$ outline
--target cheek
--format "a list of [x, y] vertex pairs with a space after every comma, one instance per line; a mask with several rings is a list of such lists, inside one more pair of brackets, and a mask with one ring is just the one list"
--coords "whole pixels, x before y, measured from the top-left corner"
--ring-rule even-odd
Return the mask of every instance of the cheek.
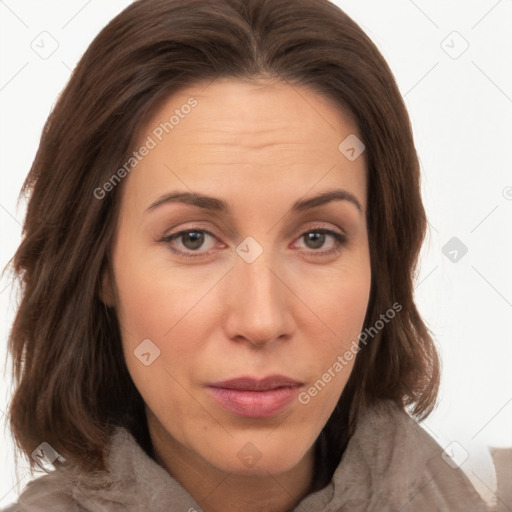
[[[363, 250], [353, 259], [347, 258], [344, 264], [331, 274], [330, 278], [317, 287], [315, 299], [310, 305], [327, 329], [321, 329], [329, 334], [323, 338], [320, 346], [313, 336], [313, 322], [308, 328], [312, 341], [308, 349], [311, 356], [310, 366], [314, 373], [311, 380], [314, 389], [306, 390], [307, 395], [303, 403], [315, 402], [328, 416], [341, 394], [350, 375], [358, 353], [359, 337], [362, 331], [369, 300], [371, 284], [371, 270], [369, 256]], [[319, 399], [314, 397], [321, 395]]]
[[[330, 336], [321, 340], [320, 345], [313, 335], [313, 328], [309, 328], [310, 340], [309, 345], [304, 352], [305, 356], [304, 361], [311, 361], [304, 364], [310, 377], [305, 387], [298, 397], [300, 416], [305, 425], [309, 425], [310, 431], [316, 435], [324, 426], [336, 406], [350, 376], [358, 353], [359, 339], [367, 308], [369, 292], [369, 280], [362, 278], [350, 282], [351, 286], [337, 287], [324, 297], [329, 298], [323, 303], [324, 307], [319, 309], [325, 324], [329, 327]], [[314, 442], [314, 434], [310, 442]]]
[[303, 408], [304, 421], [315, 424], [315, 429], [321, 429], [331, 414], [351, 374], [358, 352], [360, 334], [362, 330], [369, 300], [371, 284], [371, 266], [368, 252], [362, 249], [345, 257], [337, 267], [315, 273], [316, 279], [306, 279], [309, 296], [308, 306], [314, 314], [305, 316], [299, 328], [304, 332], [307, 346], [303, 349], [303, 359], [309, 378], [307, 385], [298, 399]]
[[[151, 260], [151, 256], [139, 257], [136, 250], [118, 250], [115, 261], [115, 275], [118, 293], [117, 312], [120, 325], [126, 364], [134, 382], [148, 404], [171, 401], [176, 402], [174, 395], [179, 395], [179, 384], [190, 388], [191, 368], [196, 367], [200, 341], [206, 338], [209, 324], [208, 302], [203, 296], [218, 280], [218, 272], [203, 273], [195, 272], [194, 277], [169, 264], [165, 258]], [[189, 397], [185, 396], [183, 401], [187, 406]], [[174, 407], [178, 407], [180, 403], [174, 403]]]
[[120, 254], [116, 261], [116, 281], [118, 293], [117, 309], [118, 317], [122, 327], [123, 337], [131, 343], [139, 343], [146, 338], [163, 341], [175, 330], [175, 326], [180, 326], [182, 320], [200, 299], [208, 282], [202, 284], [191, 282], [163, 258], [155, 261], [151, 251], [138, 255], [136, 251], [120, 250]]
[[353, 252], [341, 261], [340, 265], [327, 271], [324, 279], [319, 280], [312, 288], [314, 292], [311, 307], [328, 328], [330, 333], [329, 340], [329, 345], [332, 349], [341, 350], [354, 339], [357, 339], [362, 329], [369, 301], [371, 284], [371, 270], [369, 254], [364, 249]]
[[197, 351], [191, 339], [198, 332], [197, 315], [187, 315], [193, 305], [193, 301], [197, 302], [196, 294], [173, 284], [181, 279], [157, 278], [152, 270], [144, 270], [140, 266], [135, 272], [132, 265], [125, 265], [126, 272], [120, 272], [117, 277], [119, 297], [118, 310], [125, 360], [132, 379], [148, 407], [158, 416], [164, 414], [167, 420], [167, 427], [171, 430], [179, 429], [178, 417], [205, 423], [205, 418], [197, 415], [198, 411], [190, 407], [190, 395], [185, 391], [190, 388], [189, 371], [194, 365]]
[[371, 282], [370, 272], [361, 271], [354, 273], [348, 281], [334, 289], [330, 295], [332, 297], [329, 308], [329, 320], [332, 321], [333, 329], [339, 334], [340, 346], [346, 344], [347, 340], [357, 338], [362, 329], [369, 299]]

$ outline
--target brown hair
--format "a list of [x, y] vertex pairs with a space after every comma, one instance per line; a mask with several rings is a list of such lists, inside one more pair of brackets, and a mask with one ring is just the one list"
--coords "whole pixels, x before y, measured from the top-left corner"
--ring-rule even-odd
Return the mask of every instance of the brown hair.
[[110, 178], [128, 158], [140, 127], [162, 100], [185, 86], [222, 77], [254, 81], [268, 77], [312, 88], [353, 114], [366, 147], [368, 208], [367, 215], [372, 274], [371, 292], [364, 328], [371, 327], [394, 302], [403, 309], [358, 352], [353, 371], [336, 408], [316, 443], [329, 448], [319, 488], [329, 481], [362, 410], [375, 400], [390, 399], [419, 419], [426, 417], [434, 407], [439, 385], [439, 363], [434, 343], [413, 302], [414, 279], [418, 255], [425, 235], [426, 219], [421, 199], [419, 168], [409, 118], [392, 73], [376, 47], [353, 20], [327, 0], [139, 0], [130, 5], [100, 32], [81, 59], [44, 126], [37, 154], [21, 192], [30, 196], [21, 243], [11, 262], [21, 284], [21, 302], [8, 340], [17, 387], [10, 407], [10, 425], [19, 448], [28, 455], [45, 440], [63, 456], [85, 469], [104, 469], [104, 450], [113, 426], [124, 426], [150, 451], [142, 400], [126, 368], [115, 310], [102, 303], [99, 297], [101, 277], [109, 267], [109, 251], [116, 226], [121, 185], [98, 201], [93, 192]]

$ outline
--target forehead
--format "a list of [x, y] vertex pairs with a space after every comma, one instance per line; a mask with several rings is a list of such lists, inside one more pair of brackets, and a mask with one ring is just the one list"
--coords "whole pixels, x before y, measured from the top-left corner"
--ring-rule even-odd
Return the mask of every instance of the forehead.
[[[273, 142], [273, 137], [279, 136], [284, 141], [318, 142], [324, 141], [328, 144], [331, 140], [325, 140], [325, 135], [332, 135], [336, 141], [340, 131], [357, 132], [357, 126], [351, 113], [345, 108], [308, 87], [289, 84], [285, 82], [268, 82], [250, 83], [232, 79], [224, 78], [205, 84], [198, 84], [178, 91], [162, 102], [146, 124], [144, 132], [158, 131], [159, 124], [168, 122], [174, 117], [171, 130], [173, 138], [188, 137], [191, 129], [198, 135], [208, 136], [212, 141], [224, 142], [244, 142], [248, 147], [262, 145], [267, 139], [269, 144]], [[250, 140], [257, 135], [261, 140]], [[194, 107], [188, 108], [193, 101]]]
[[251, 194], [258, 188], [273, 184], [268, 193], [285, 193], [292, 188], [305, 194], [305, 187], [345, 185], [359, 195], [360, 202], [365, 203], [365, 155], [352, 162], [340, 152], [339, 145], [347, 137], [358, 133], [358, 128], [349, 112], [341, 108], [329, 99], [306, 87], [290, 85], [284, 82], [248, 83], [230, 79], [219, 79], [207, 84], [198, 84], [181, 90], [165, 99], [157, 108], [141, 130], [136, 147], [151, 146], [129, 177], [140, 198], [146, 202], [163, 188], [201, 188], [200, 192], [211, 193], [220, 188]]

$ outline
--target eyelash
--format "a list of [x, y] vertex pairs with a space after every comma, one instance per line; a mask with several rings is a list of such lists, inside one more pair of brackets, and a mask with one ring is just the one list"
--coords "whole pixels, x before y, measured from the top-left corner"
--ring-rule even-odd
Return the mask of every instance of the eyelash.
[[[325, 228], [314, 228], [302, 233], [299, 237], [299, 239], [310, 233], [317, 233], [331, 235], [335, 240], [335, 246], [327, 251], [316, 250], [310, 251], [309, 254], [316, 256], [326, 256], [341, 252], [341, 251], [348, 242], [348, 238], [344, 235]], [[204, 229], [199, 229], [191, 228], [177, 232], [162, 238], [159, 242], [165, 243], [172, 251], [182, 256], [192, 258], [199, 258], [208, 256], [208, 253], [198, 253], [195, 251], [182, 251], [175, 248], [169, 243], [175, 239], [179, 239], [182, 235], [193, 232], [194, 233], [203, 233], [216, 238], [212, 233]]]

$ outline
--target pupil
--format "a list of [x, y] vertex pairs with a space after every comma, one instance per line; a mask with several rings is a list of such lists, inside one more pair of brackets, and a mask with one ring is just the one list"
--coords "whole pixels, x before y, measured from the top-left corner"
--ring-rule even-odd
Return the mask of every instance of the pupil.
[[[325, 234], [323, 233], [308, 233], [306, 236], [306, 245], [307, 245], [311, 248], [321, 248], [325, 240]], [[308, 242], [313, 242], [313, 245], [308, 245]]]
[[[184, 235], [185, 239], [183, 244], [189, 249], [195, 249], [199, 248], [202, 244], [203, 243], [204, 235], [203, 233], [195, 232], [189, 232]], [[189, 240], [191, 240], [192, 244], [186, 243], [184, 242]]]

